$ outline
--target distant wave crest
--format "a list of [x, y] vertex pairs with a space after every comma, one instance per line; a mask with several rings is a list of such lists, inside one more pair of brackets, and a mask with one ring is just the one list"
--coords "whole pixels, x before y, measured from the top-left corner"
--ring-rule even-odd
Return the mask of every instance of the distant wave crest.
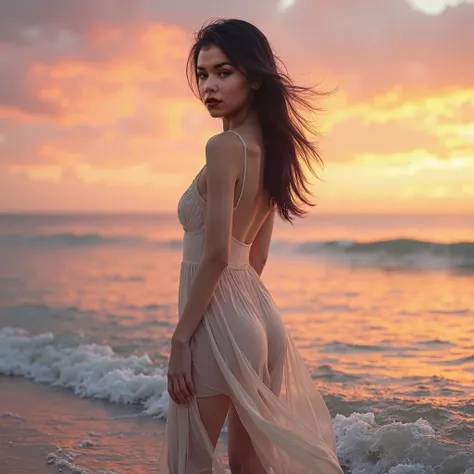
[[301, 243], [296, 246], [296, 252], [305, 255], [328, 256], [356, 263], [364, 263], [396, 268], [437, 268], [444, 267], [474, 274], [474, 242], [463, 242], [443, 243], [417, 240], [413, 239], [394, 239], [368, 242], [342, 241], [312, 242]]
[[8, 234], [0, 235], [0, 246], [54, 247], [96, 246], [117, 245], [128, 245], [132, 246], [149, 245], [165, 245], [169, 247], [181, 246], [180, 241], [171, 241], [163, 242], [151, 240], [144, 237], [129, 235], [106, 235], [95, 233], [85, 233], [83, 234], [68, 232], [63, 233], [47, 234]]
[[404, 256], [416, 254], [429, 254], [434, 256], [447, 257], [456, 257], [465, 258], [474, 257], [474, 242], [439, 243], [412, 239], [394, 239], [392, 240], [384, 240], [369, 242], [339, 241], [317, 242], [307, 242], [296, 246], [299, 252], [308, 254], [317, 253], [328, 251], [340, 252], [348, 254], [358, 254], [383, 253], [395, 256]]
[[[366, 264], [394, 268], [398, 267], [403, 268], [411, 267], [416, 268], [435, 268], [446, 267], [469, 273], [474, 273], [474, 242], [465, 241], [461, 242], [443, 243], [410, 239], [394, 239], [392, 240], [379, 240], [368, 242], [359, 242], [347, 240], [321, 241], [312, 241], [301, 243], [293, 243], [286, 241], [279, 240], [272, 242], [272, 251], [278, 254], [297, 254], [318, 257], [326, 257], [353, 264]], [[153, 246], [171, 249], [181, 249], [181, 240], [155, 240], [136, 235], [111, 235], [95, 233], [77, 233], [65, 232], [52, 234], [6, 234], [0, 235], [0, 248], [13, 246], [34, 247], [123, 246]]]

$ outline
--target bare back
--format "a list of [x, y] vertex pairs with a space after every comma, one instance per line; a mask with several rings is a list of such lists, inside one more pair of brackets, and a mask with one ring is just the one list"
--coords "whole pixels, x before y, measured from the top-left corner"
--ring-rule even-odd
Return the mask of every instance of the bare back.
[[[240, 173], [235, 185], [234, 196], [234, 210], [232, 234], [234, 239], [247, 245], [251, 245], [271, 212], [269, 204], [268, 195], [263, 186], [265, 158], [260, 141], [254, 132], [249, 131], [239, 132], [235, 130], [229, 130], [228, 132], [234, 133], [242, 143], [242, 164]], [[197, 187], [199, 194], [206, 199], [206, 170], [204, 169], [198, 178]]]

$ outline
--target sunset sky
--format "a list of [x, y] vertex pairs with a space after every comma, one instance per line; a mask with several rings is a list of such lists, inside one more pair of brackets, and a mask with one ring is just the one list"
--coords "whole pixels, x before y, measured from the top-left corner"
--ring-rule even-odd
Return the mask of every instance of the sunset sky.
[[236, 17], [254, 22], [268, 37], [276, 53], [285, 61], [295, 82], [305, 85], [319, 83], [322, 91], [338, 87], [338, 92], [322, 104], [327, 111], [317, 119], [324, 136], [321, 146], [325, 167], [319, 174], [325, 182], [314, 182], [315, 197], [322, 212], [474, 212], [474, 0], [201, 0], [77, 0], [0, 0], [0, 210], [164, 211], [174, 212], [178, 198], [203, 163], [205, 140], [221, 130], [221, 122], [212, 119], [187, 86], [184, 64], [196, 30], [209, 18]]

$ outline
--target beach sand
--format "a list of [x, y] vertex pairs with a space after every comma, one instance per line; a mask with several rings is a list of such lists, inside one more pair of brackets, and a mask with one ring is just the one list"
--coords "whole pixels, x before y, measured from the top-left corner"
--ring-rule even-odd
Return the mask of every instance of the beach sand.
[[[121, 474], [157, 473], [157, 462], [164, 431], [164, 421], [140, 415], [141, 407], [115, 404], [99, 400], [84, 399], [76, 396], [69, 390], [45, 385], [14, 377], [0, 376], [0, 473], [5, 474], [52, 474], [58, 472], [91, 472], [112, 470]], [[68, 469], [67, 462], [75, 466], [77, 470]], [[48, 455], [52, 463], [48, 464]]]

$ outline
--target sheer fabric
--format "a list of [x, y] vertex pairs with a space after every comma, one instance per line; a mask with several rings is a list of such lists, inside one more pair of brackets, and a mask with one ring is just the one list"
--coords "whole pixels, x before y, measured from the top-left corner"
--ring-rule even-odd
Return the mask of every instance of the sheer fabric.
[[[250, 245], [232, 239], [230, 262], [221, 277], [214, 295], [200, 325], [191, 342], [193, 383], [197, 397], [225, 394], [229, 396], [251, 439], [256, 452], [267, 473], [272, 474], [339, 474], [343, 472], [337, 459], [335, 438], [330, 413], [281, 318], [275, 303], [259, 276], [249, 264]], [[160, 472], [174, 474], [226, 474], [225, 462], [213, 449], [199, 415], [195, 398], [187, 409], [170, 401], [165, 440], [160, 457]], [[181, 316], [204, 249], [204, 230], [206, 203], [197, 190], [199, 173], [181, 198], [178, 207], [178, 215], [184, 230], [183, 257], [180, 274], [179, 311]], [[247, 157], [245, 141], [239, 136], [244, 146], [244, 167]]]

